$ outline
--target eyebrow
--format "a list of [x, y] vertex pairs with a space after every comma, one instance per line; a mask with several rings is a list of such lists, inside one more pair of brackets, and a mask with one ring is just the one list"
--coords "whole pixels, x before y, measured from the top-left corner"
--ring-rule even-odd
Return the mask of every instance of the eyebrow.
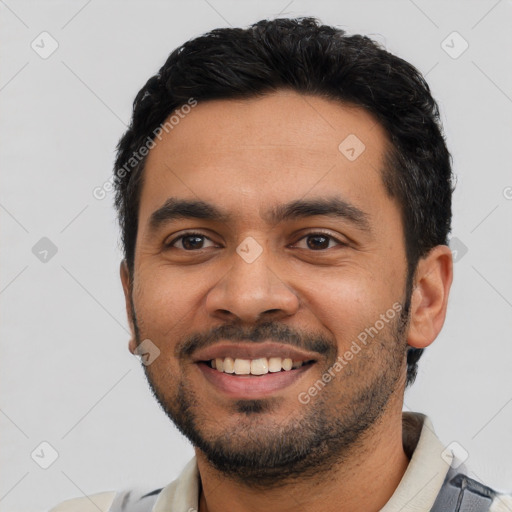
[[264, 216], [266, 220], [275, 224], [288, 220], [292, 220], [316, 216], [326, 216], [345, 220], [353, 224], [360, 229], [371, 233], [371, 229], [368, 214], [359, 208], [338, 196], [332, 196], [330, 197], [316, 198], [307, 200], [301, 199], [273, 207], [268, 214]]
[[191, 200], [172, 198], [167, 199], [163, 206], [152, 213], [148, 222], [150, 232], [156, 232], [163, 224], [179, 219], [199, 219], [223, 222], [227, 222], [231, 219], [230, 215], [211, 204], [200, 200]]
[[[262, 215], [263, 219], [270, 224], [276, 224], [286, 221], [316, 216], [324, 216], [343, 219], [353, 224], [361, 230], [371, 232], [370, 224], [367, 213], [345, 200], [337, 196], [323, 198], [301, 199], [284, 204], [271, 207], [269, 211]], [[210, 203], [199, 200], [180, 199], [171, 197], [158, 209], [151, 214], [148, 223], [150, 232], [155, 232], [164, 224], [180, 219], [198, 219], [228, 223], [234, 216]]]

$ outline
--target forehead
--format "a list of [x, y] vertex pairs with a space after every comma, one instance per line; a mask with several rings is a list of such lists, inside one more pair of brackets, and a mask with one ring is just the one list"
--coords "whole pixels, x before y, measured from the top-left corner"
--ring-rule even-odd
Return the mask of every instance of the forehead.
[[220, 100], [200, 102], [166, 133], [162, 132], [162, 141], [155, 139], [156, 144], [147, 157], [139, 220], [146, 219], [171, 196], [221, 203], [227, 208], [237, 209], [238, 218], [251, 217], [261, 212], [263, 203], [279, 204], [310, 195], [317, 197], [337, 191], [354, 203], [365, 204], [372, 195], [375, 207], [387, 198], [381, 175], [384, 155], [388, 145], [386, 133], [374, 117], [363, 109], [318, 97], [289, 91], [279, 91], [261, 97], [239, 100]]

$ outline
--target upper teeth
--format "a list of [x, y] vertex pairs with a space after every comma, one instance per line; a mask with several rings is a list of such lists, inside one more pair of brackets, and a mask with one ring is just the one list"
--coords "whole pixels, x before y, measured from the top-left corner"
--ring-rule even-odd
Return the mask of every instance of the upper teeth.
[[282, 370], [288, 371], [294, 368], [298, 368], [303, 365], [303, 361], [294, 361], [290, 358], [284, 358], [276, 357], [252, 359], [243, 359], [227, 357], [225, 358], [217, 358], [211, 360], [211, 365], [219, 371], [227, 373], [233, 373], [239, 375], [263, 375], [272, 372], [278, 372]]

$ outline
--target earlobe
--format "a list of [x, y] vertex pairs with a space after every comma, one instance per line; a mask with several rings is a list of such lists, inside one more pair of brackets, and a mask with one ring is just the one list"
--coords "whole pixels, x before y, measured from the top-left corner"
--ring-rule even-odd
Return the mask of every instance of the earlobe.
[[440, 332], [445, 320], [448, 298], [453, 276], [452, 254], [448, 246], [440, 245], [435, 247], [424, 257], [418, 263], [415, 275], [413, 292], [411, 299], [411, 309], [408, 336], [408, 345], [417, 348], [425, 348], [433, 342]]
[[135, 333], [132, 319], [133, 315], [131, 304], [132, 285], [131, 281], [130, 274], [126, 261], [123, 259], [120, 265], [120, 275], [124, 293], [125, 299], [125, 305], [126, 311], [131, 333], [131, 336], [128, 347], [130, 351], [133, 355], [136, 348], [136, 344]]
[[131, 354], [135, 355], [136, 345], [135, 337], [132, 334], [132, 337], [130, 338], [128, 347]]

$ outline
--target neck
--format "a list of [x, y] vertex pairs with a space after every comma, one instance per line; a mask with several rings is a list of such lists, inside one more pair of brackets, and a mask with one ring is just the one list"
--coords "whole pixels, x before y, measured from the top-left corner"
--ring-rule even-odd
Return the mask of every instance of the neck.
[[289, 512], [301, 509], [311, 512], [364, 512], [377, 512], [386, 504], [398, 486], [407, 468], [409, 460], [403, 450], [402, 435], [402, 417], [401, 404], [388, 404], [387, 412], [380, 419], [366, 434], [360, 443], [342, 463], [332, 465], [328, 473], [323, 473], [317, 479], [308, 477], [302, 481], [297, 479], [280, 487], [267, 490], [256, 490], [227, 478], [212, 467], [201, 452], [196, 449], [196, 456], [201, 482], [201, 489], [199, 503], [199, 512], [219, 512], [227, 510], [236, 510], [240, 512], [255, 512], [263, 510], [267, 512]]

